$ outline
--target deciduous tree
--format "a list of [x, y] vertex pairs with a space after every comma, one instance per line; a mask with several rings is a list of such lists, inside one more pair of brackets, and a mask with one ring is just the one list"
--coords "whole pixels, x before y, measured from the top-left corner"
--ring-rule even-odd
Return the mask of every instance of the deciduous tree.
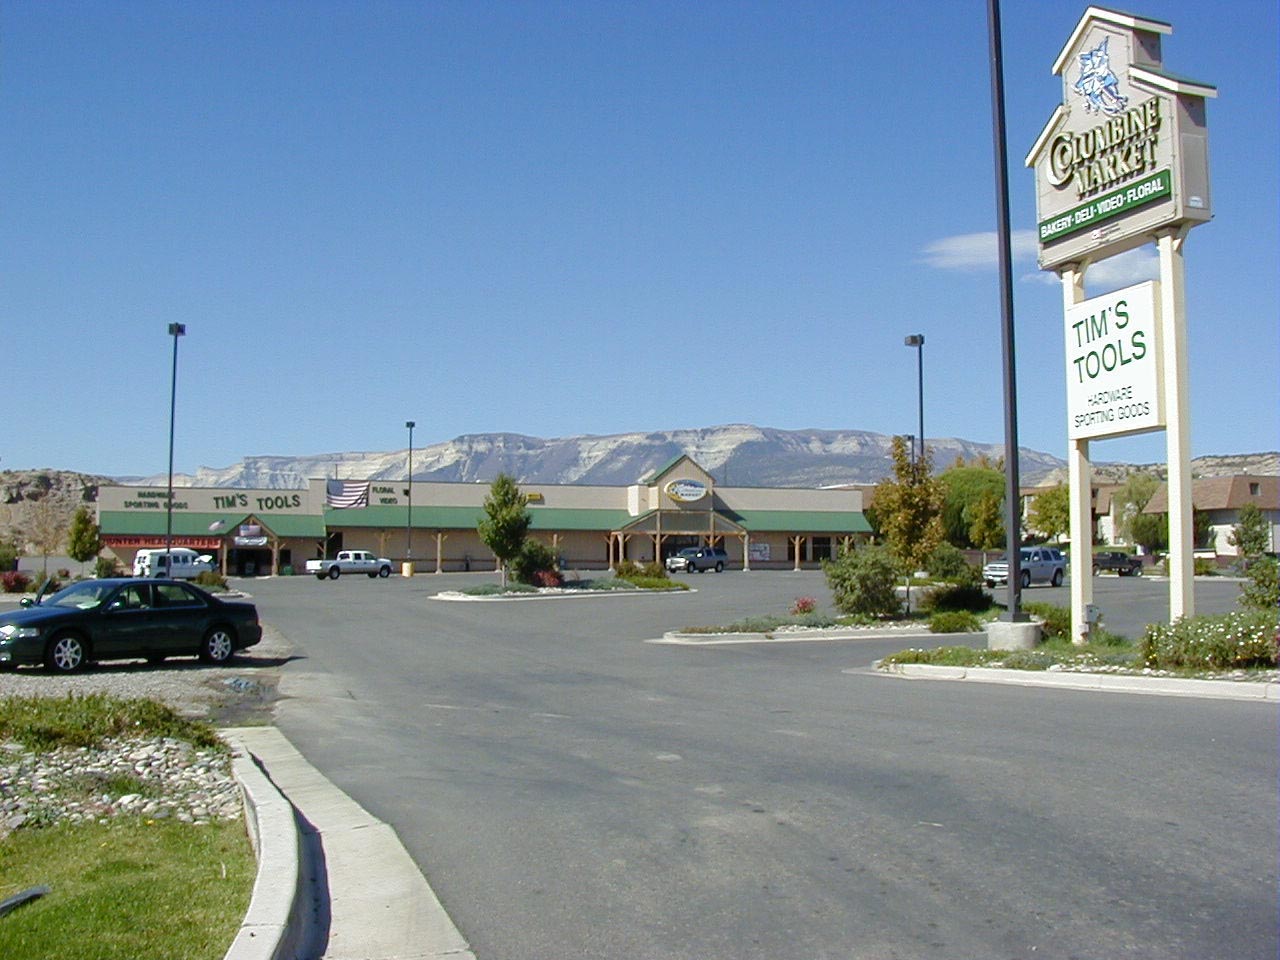
[[1033, 498], [1028, 515], [1028, 525], [1056, 542], [1060, 540], [1060, 535], [1070, 530], [1070, 502], [1069, 489], [1065, 484], [1039, 493]]
[[892, 554], [906, 571], [922, 569], [938, 544], [943, 540], [942, 509], [944, 497], [941, 483], [931, 472], [932, 457], [928, 450], [913, 462], [908, 455], [905, 439], [900, 436], [892, 438], [892, 455], [894, 466], [894, 479], [884, 481], [876, 487], [874, 501], [886, 544]]
[[82, 504], [76, 511], [72, 519], [68, 536], [68, 556], [81, 564], [83, 574], [84, 564], [98, 556], [102, 548], [99, 526], [94, 520], [88, 507]]

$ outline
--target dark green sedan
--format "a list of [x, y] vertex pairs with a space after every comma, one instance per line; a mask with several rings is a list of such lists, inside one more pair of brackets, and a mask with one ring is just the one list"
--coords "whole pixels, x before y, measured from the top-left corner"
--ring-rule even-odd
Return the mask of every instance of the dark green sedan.
[[225, 663], [237, 651], [259, 643], [262, 631], [253, 603], [222, 600], [187, 582], [159, 579], [102, 579], [79, 582], [15, 611], [0, 614], [0, 668], [43, 664], [53, 672], [70, 673], [95, 660], [143, 658], [155, 664], [171, 656], [197, 656], [209, 663]]

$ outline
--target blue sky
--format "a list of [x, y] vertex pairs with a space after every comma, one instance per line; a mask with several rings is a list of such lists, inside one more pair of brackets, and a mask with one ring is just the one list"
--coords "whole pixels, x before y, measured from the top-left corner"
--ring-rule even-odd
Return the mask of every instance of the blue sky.
[[[0, 327], [4, 332], [9, 427], [0, 434], [0, 468], [60, 467], [114, 475], [163, 473], [167, 459], [171, 321], [188, 325], [179, 348], [176, 469], [227, 465], [243, 456], [404, 448], [411, 418], [417, 447], [468, 433], [501, 431], [548, 437], [743, 424], [915, 432], [916, 364], [902, 337], [924, 333], [926, 434], [1004, 441], [985, 2], [447, 2], [63, 3], [11, 2], [0, 9], [0, 201]], [[1153, 0], [1123, 9], [1174, 24], [1163, 45], [1166, 69], [1219, 87], [1208, 109], [1215, 220], [1193, 231], [1186, 245], [1193, 454], [1240, 453], [1280, 448], [1278, 8], [1273, 0], [1213, 4]], [[1061, 292], [1034, 264], [1034, 181], [1021, 162], [1061, 96], [1050, 67], [1087, 4], [1026, 0], [1003, 5], [1022, 445], [1061, 455], [1067, 449]], [[1151, 249], [1093, 271], [1090, 295], [1154, 275]], [[1098, 460], [1163, 460], [1164, 435], [1094, 442]]]

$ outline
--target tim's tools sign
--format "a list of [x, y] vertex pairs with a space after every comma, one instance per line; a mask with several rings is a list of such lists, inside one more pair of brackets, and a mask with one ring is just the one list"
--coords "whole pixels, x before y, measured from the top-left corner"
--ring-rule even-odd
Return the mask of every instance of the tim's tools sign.
[[1161, 66], [1161, 37], [1173, 31], [1168, 24], [1090, 6], [1052, 68], [1063, 79], [1063, 101], [1041, 133], [1025, 162], [1036, 170], [1040, 267], [1050, 269], [1074, 262], [1101, 259], [1150, 241], [1154, 231], [1177, 223], [1206, 221], [1211, 218], [1204, 99], [1217, 93], [1212, 87], [1166, 73]]
[[1074, 440], [1143, 432], [1165, 427], [1161, 382], [1161, 362], [1158, 348], [1159, 286], [1154, 280], [1079, 303], [1066, 312], [1065, 329], [1068, 425], [1068, 437]]

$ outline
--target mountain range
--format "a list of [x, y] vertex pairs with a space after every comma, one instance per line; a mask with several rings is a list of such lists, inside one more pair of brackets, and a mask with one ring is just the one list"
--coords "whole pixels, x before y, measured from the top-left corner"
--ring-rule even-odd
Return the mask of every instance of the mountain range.
[[[489, 482], [502, 471], [527, 484], [627, 485], [679, 455], [688, 454], [725, 486], [805, 487], [876, 483], [892, 474], [891, 436], [856, 430], [783, 430], [742, 424], [706, 428], [546, 439], [508, 433], [466, 435], [413, 450], [412, 477], [420, 481]], [[381, 452], [343, 452], [296, 456], [250, 456], [225, 468], [202, 467], [193, 474], [174, 475], [175, 485], [293, 490], [318, 477], [379, 480], [404, 479], [408, 462], [407, 449]], [[1280, 452], [1196, 458], [1192, 466], [1196, 477], [1241, 473], [1280, 474]], [[1003, 444], [979, 443], [956, 438], [935, 438], [927, 441], [936, 471], [946, 469], [958, 458], [969, 462], [983, 456], [995, 460], [1003, 455]], [[1022, 447], [1019, 462], [1023, 486], [1066, 482], [1066, 460]], [[1095, 464], [1096, 481], [1120, 480], [1133, 468], [1164, 476], [1164, 465]], [[117, 478], [122, 482], [165, 485], [167, 475]]]

